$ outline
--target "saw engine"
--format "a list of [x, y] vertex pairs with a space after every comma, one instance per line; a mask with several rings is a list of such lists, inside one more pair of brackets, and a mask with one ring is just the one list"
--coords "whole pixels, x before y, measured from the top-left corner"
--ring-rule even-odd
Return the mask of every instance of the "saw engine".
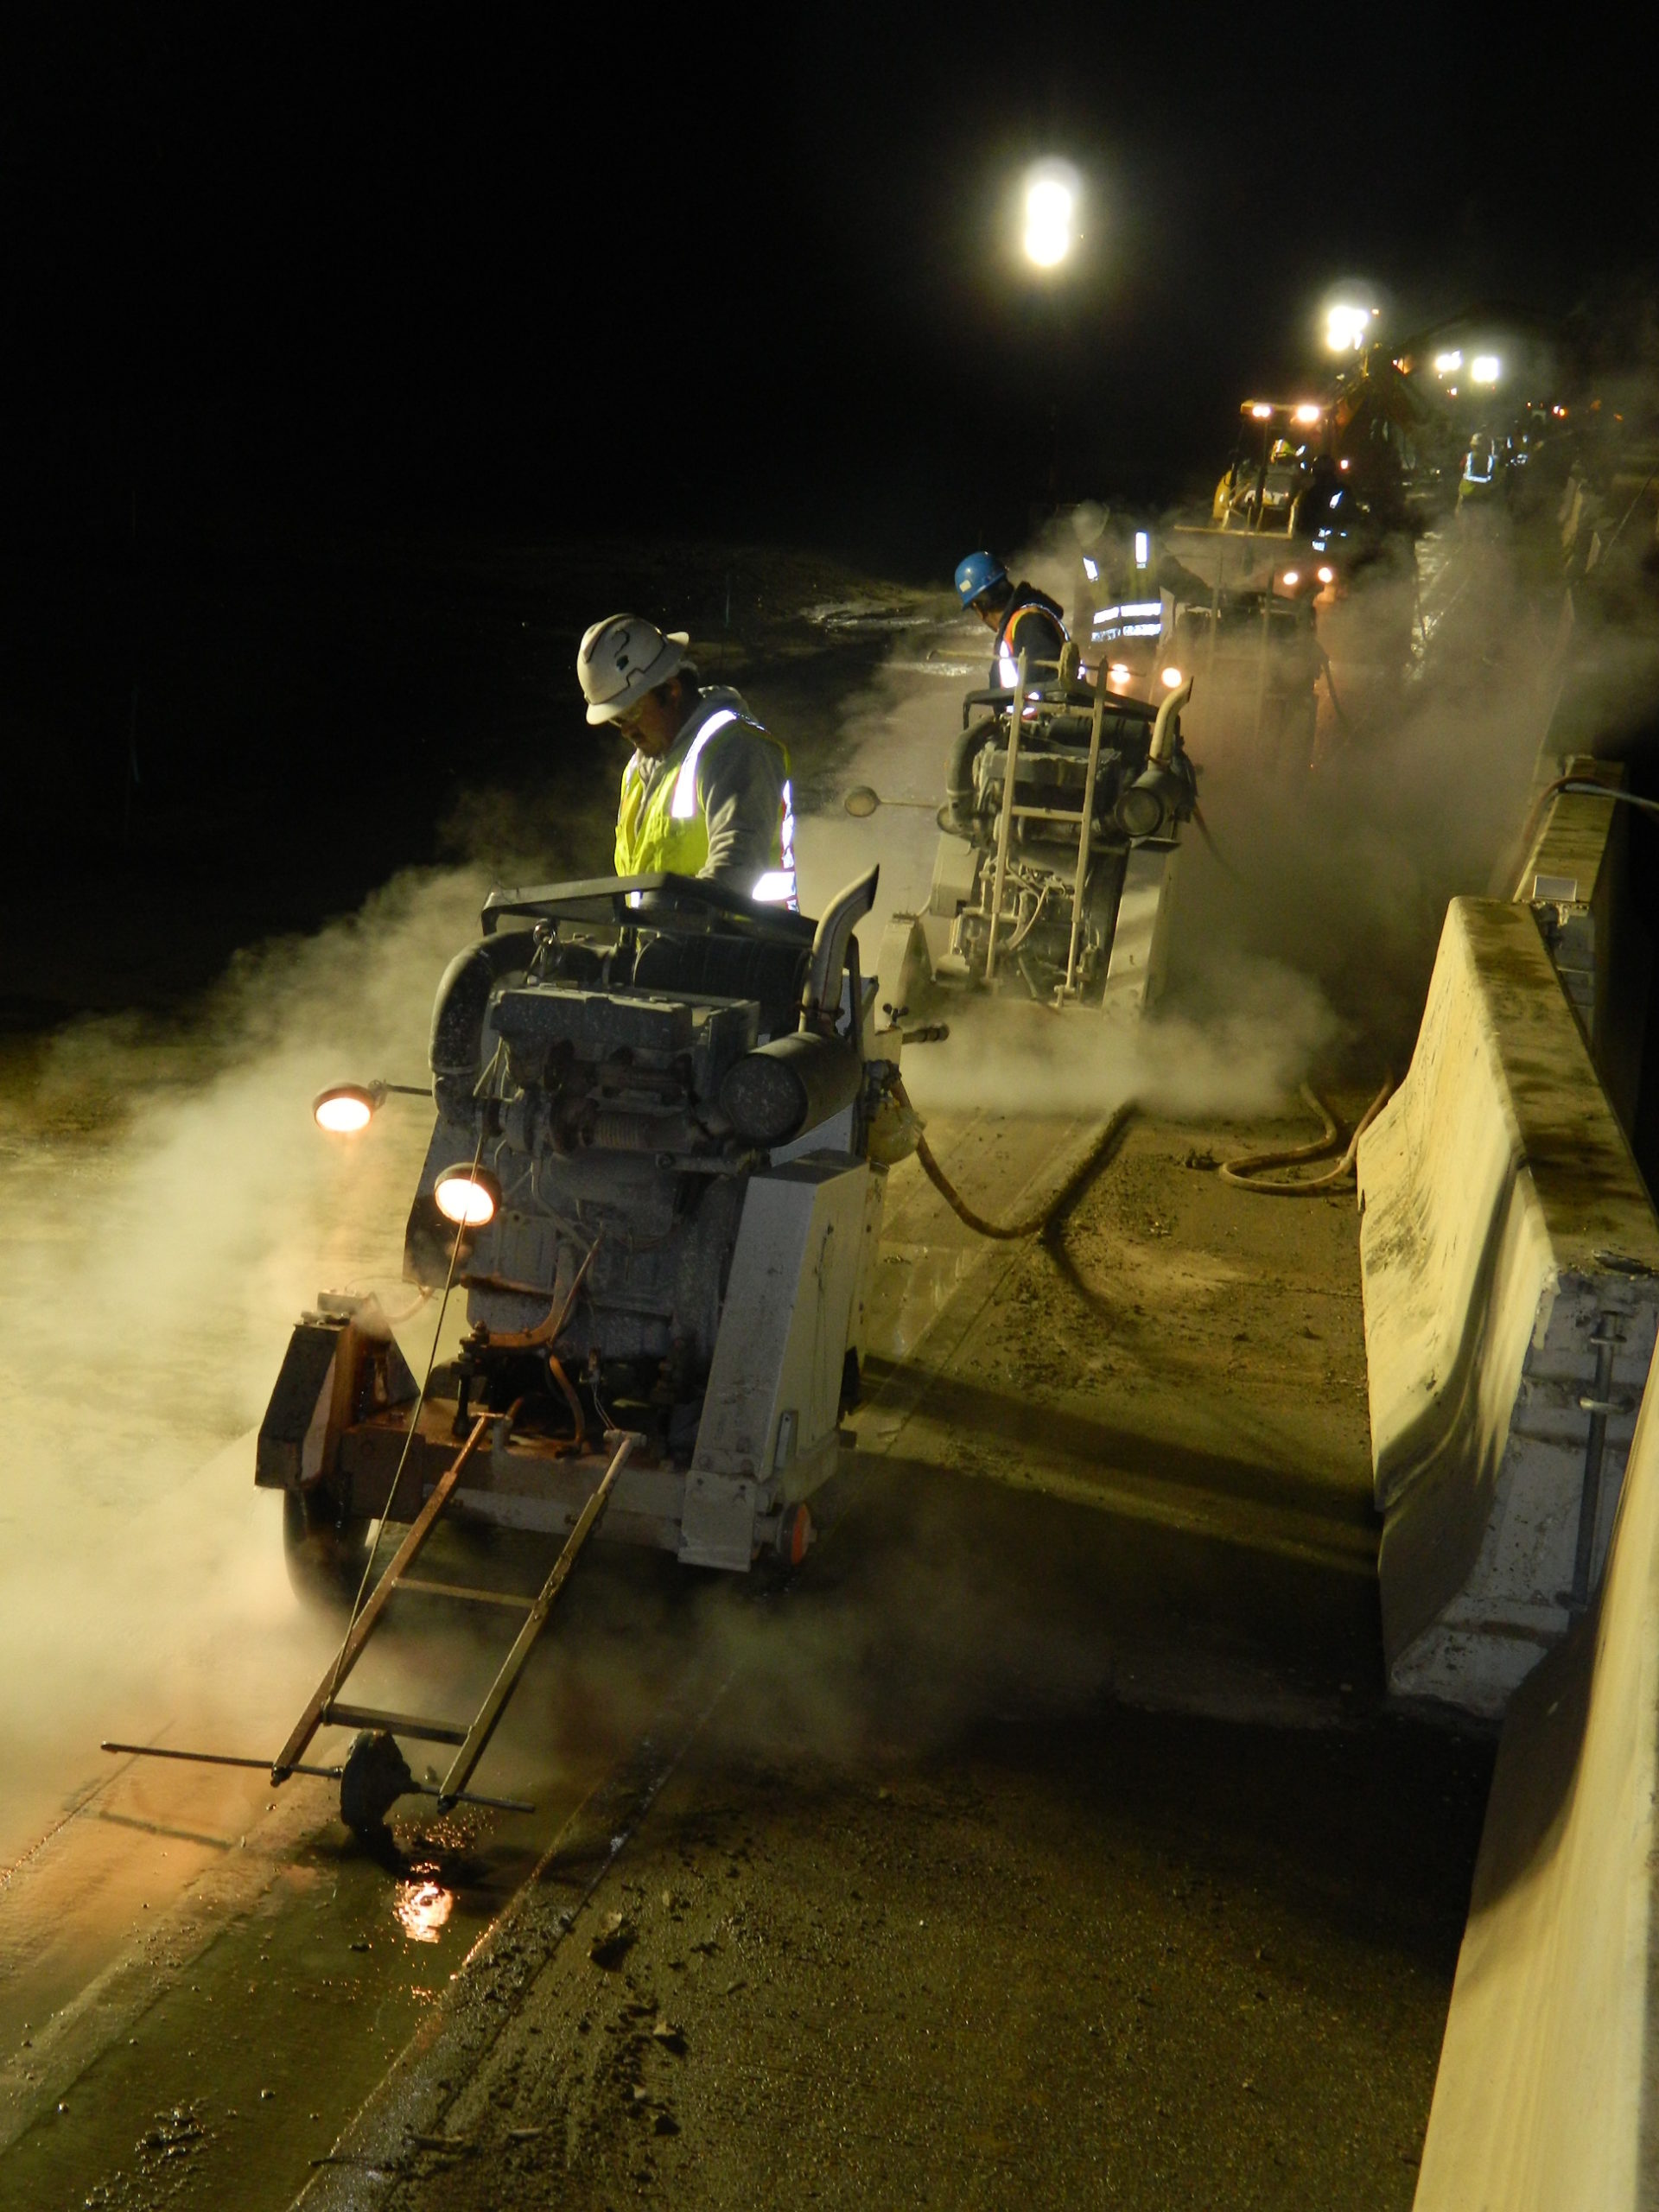
[[1013, 690], [970, 692], [949, 759], [939, 842], [926, 909], [893, 917], [881, 948], [880, 976], [893, 979], [895, 1015], [919, 1013], [956, 991], [990, 991], [1061, 1006], [1119, 1004], [1137, 1011], [1154, 995], [1160, 980], [1162, 928], [1180, 828], [1196, 806], [1196, 776], [1181, 741], [1179, 716], [1191, 683], [1171, 693], [1159, 708], [1102, 692], [1078, 680], [1023, 681]]
[[372, 1516], [411, 1520], [469, 1424], [490, 1414], [490, 1448], [475, 1452], [453, 1503], [458, 1516], [558, 1535], [572, 1527], [619, 1431], [637, 1438], [596, 1534], [665, 1547], [688, 1563], [743, 1571], [766, 1549], [798, 1558], [810, 1535], [807, 1500], [836, 1467], [841, 1414], [856, 1400], [866, 1286], [879, 1227], [884, 1168], [870, 1160], [870, 1137], [898, 1071], [896, 1032], [875, 1039], [853, 928], [875, 897], [874, 870], [813, 922], [698, 880], [660, 875], [491, 894], [480, 941], [456, 957], [439, 985], [429, 1048], [436, 1120], [407, 1224], [404, 1274], [433, 1298], [464, 1296], [468, 1325], [456, 1357], [433, 1370], [422, 1398], [374, 1301], [325, 1296], [296, 1329], [260, 1436], [257, 1480], [284, 1490], [290, 1568], [307, 1589], [350, 1582]]

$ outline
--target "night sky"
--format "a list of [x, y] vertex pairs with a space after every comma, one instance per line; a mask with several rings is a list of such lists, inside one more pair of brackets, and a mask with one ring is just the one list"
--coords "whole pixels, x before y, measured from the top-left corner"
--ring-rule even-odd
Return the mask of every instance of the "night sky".
[[[1365, 276], [1408, 329], [1475, 298], [1510, 298], [1605, 332], [1637, 359], [1659, 232], [1646, 111], [1650, 57], [1580, 32], [1552, 44], [1512, 16], [1441, 34], [1421, 10], [1281, 22], [1194, 10], [782, 10], [767, 17], [251, 8], [41, 10], [10, 37], [0, 93], [12, 526], [44, 527], [96, 479], [134, 480], [149, 512], [460, 520], [562, 536], [671, 528], [832, 545], [925, 571], [949, 566], [963, 541], [1014, 529], [1043, 493], [1057, 416], [1063, 493], [1172, 494], [1215, 474], [1246, 391], [1315, 372], [1314, 311], [1334, 278]], [[1033, 284], [1010, 255], [1010, 194], [1027, 160], [1068, 156], [1089, 181], [1086, 251], [1063, 283]]]

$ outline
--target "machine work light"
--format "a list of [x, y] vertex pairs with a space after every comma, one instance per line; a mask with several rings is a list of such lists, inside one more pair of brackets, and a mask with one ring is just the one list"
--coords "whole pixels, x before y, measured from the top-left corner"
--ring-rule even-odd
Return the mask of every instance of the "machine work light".
[[1474, 357], [1470, 366], [1471, 381], [1481, 385], [1492, 386], [1497, 385], [1501, 377], [1501, 363], [1497, 356], [1491, 354], [1481, 354]]
[[434, 1185], [433, 1198], [441, 1215], [459, 1226], [475, 1229], [487, 1225], [495, 1217], [501, 1197], [499, 1184], [490, 1171], [467, 1164], [458, 1164], [442, 1172]]
[[313, 1102], [313, 1115], [320, 1128], [331, 1135], [356, 1134], [363, 1129], [391, 1094], [430, 1097], [428, 1087], [392, 1084], [378, 1079], [365, 1084], [347, 1082], [334, 1084], [322, 1090]]

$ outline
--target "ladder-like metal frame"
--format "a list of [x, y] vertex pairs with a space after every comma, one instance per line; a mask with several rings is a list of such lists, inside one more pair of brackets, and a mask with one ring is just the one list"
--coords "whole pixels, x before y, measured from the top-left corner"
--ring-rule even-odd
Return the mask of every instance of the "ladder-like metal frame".
[[[279, 1783], [297, 1770], [317, 1730], [328, 1725], [375, 1730], [458, 1747], [437, 1793], [441, 1808], [458, 1801], [495, 1730], [549, 1615], [627, 1461], [644, 1440], [638, 1433], [610, 1431], [605, 1440], [614, 1448], [604, 1474], [583, 1507], [540, 1592], [533, 1599], [416, 1578], [410, 1573], [473, 1454], [499, 1415], [486, 1412], [477, 1416], [469, 1433], [410, 1525], [398, 1549], [355, 1618], [339, 1653], [324, 1675], [271, 1767], [272, 1781]], [[346, 1702], [338, 1694], [366, 1647], [390, 1600], [399, 1591], [521, 1611], [526, 1618], [474, 1719], [463, 1725]]]
[[1097, 693], [1093, 715], [1081, 816], [1069, 810], [1018, 804], [1014, 797], [1019, 757], [1020, 729], [1026, 702], [1028, 655], [1020, 657], [1014, 698], [1009, 709], [1009, 734], [1001, 810], [999, 814], [986, 963], [986, 981], [988, 985], [995, 976], [1000, 930], [1003, 918], [1007, 859], [1014, 823], [1018, 819], [1039, 819], [1077, 823], [1078, 851], [1065, 980], [1058, 995], [1066, 998], [1076, 995], [1076, 970], [1087, 879], [1093, 852], [1093, 805], [1102, 743], [1106, 699], [1103, 690]]

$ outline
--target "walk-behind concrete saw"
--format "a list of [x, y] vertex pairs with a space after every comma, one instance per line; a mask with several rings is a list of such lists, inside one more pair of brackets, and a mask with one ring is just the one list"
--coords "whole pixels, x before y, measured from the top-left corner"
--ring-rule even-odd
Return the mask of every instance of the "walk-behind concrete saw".
[[[841, 893], [818, 924], [702, 881], [657, 874], [490, 894], [480, 940], [452, 961], [436, 995], [429, 1051], [436, 1120], [406, 1228], [405, 1274], [443, 1304], [464, 1293], [469, 1325], [456, 1356], [416, 1382], [375, 1300], [324, 1294], [294, 1330], [257, 1440], [255, 1482], [282, 1491], [288, 1565], [301, 1593], [351, 1602], [342, 1643], [275, 1758], [111, 1741], [107, 1751], [337, 1779], [343, 1819], [381, 1848], [387, 1810], [403, 1795], [527, 1810], [467, 1787], [588, 1537], [664, 1548], [690, 1566], [746, 1573], [762, 1560], [798, 1564], [813, 1534], [810, 1504], [837, 1466], [843, 1414], [857, 1399], [866, 1296], [877, 1240], [886, 1166], [918, 1142], [899, 1081], [898, 1025], [876, 1032], [854, 930], [875, 899], [875, 870]], [[469, 1605], [519, 1623], [487, 1692], [470, 1717], [413, 1715], [353, 1700], [346, 1685], [388, 1605], [399, 1594]], [[536, 1591], [426, 1580], [412, 1572], [440, 1517], [564, 1539]], [[393, 1085], [346, 1084], [322, 1093], [314, 1109], [324, 1128], [361, 1128]], [[447, 1771], [416, 1780], [399, 1739], [452, 1746]], [[341, 1763], [307, 1761], [313, 1738], [326, 1726], [358, 1732]]]
[[1181, 825], [1196, 811], [1196, 775], [1182, 744], [1179, 714], [1192, 689], [1189, 679], [1154, 706], [1082, 681], [1071, 647], [1058, 671], [1020, 667], [1014, 688], [969, 692], [949, 757], [939, 841], [927, 905], [920, 912], [896, 914], [888, 924], [879, 961], [883, 997], [899, 1017], [925, 1015], [961, 993], [1004, 993], [1050, 1004], [1142, 1012], [1161, 988], [1166, 916]]
[[452, 1497], [452, 1516], [557, 1535], [573, 1528], [609, 1459], [607, 1436], [636, 1438], [597, 1534], [670, 1549], [687, 1564], [745, 1573], [764, 1553], [798, 1559], [810, 1538], [809, 1499], [836, 1466], [840, 1417], [857, 1398], [866, 1285], [878, 1233], [884, 1169], [870, 1159], [870, 1138], [898, 1071], [899, 1033], [875, 1034], [853, 927], [874, 899], [875, 871], [840, 894], [819, 924], [699, 880], [661, 875], [491, 893], [480, 941], [454, 958], [438, 989], [429, 1045], [436, 1122], [407, 1224], [404, 1274], [429, 1293], [464, 1292], [470, 1328], [456, 1357], [417, 1389], [374, 1301], [324, 1295], [295, 1329], [258, 1439], [256, 1481], [283, 1491], [289, 1564], [302, 1592], [356, 1589], [372, 1520], [413, 1521], [474, 1420], [487, 1425]]

